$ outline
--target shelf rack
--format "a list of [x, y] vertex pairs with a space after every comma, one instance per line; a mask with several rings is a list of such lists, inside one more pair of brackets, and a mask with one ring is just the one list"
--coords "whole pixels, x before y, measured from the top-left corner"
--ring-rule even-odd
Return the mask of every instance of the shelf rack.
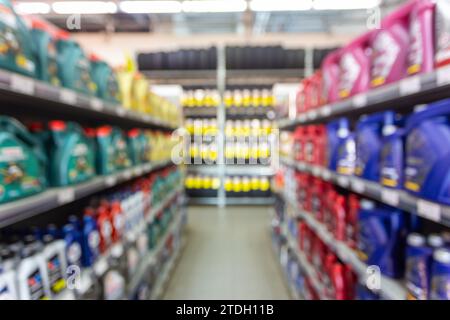
[[[270, 176], [274, 175], [275, 171], [273, 167], [269, 166], [259, 165], [233, 165], [229, 164], [231, 165], [226, 165], [225, 174], [231, 176], [247, 175], [254, 176]], [[189, 172], [205, 174], [210, 175], [214, 175], [217, 173], [218, 167], [217, 165], [190, 165], [187, 167]]]
[[86, 182], [77, 185], [57, 188], [53, 188], [38, 194], [18, 200], [0, 205], [0, 228], [13, 224], [39, 214], [59, 207], [66, 204], [76, 201], [85, 197], [107, 189], [121, 183], [171, 165], [173, 163], [169, 160], [164, 162], [140, 165], [111, 175], [103, 176], [98, 176]]
[[338, 174], [326, 168], [309, 164], [302, 162], [298, 162], [282, 157], [281, 162], [288, 166], [296, 169], [299, 171], [309, 173], [314, 176], [330, 182], [343, 188], [368, 197], [383, 203], [406, 211], [420, 216], [426, 219], [446, 226], [450, 226], [450, 206], [419, 198], [412, 195], [403, 190], [388, 188], [384, 187], [378, 183], [352, 176]]
[[352, 97], [341, 101], [326, 105], [299, 115], [294, 119], [281, 119], [278, 123], [279, 128], [290, 130], [299, 125], [303, 125], [326, 122], [332, 119], [345, 116], [354, 117], [364, 114], [369, 113], [386, 110], [399, 110], [405, 108], [410, 108], [416, 105], [428, 103], [450, 97], [450, 67], [444, 67], [432, 72], [407, 78], [395, 83], [390, 84]]
[[[294, 213], [294, 218], [300, 218], [307, 223], [310, 228], [315, 231], [322, 241], [338, 256], [340, 260], [352, 266], [354, 271], [358, 276], [359, 282], [366, 287], [367, 271], [368, 266], [358, 258], [356, 252], [345, 243], [335, 239], [333, 235], [329, 232], [325, 225], [315, 219], [312, 213], [302, 210], [294, 200], [284, 197], [285, 201]], [[405, 300], [407, 296], [407, 291], [406, 287], [402, 281], [389, 278], [385, 276], [381, 276], [380, 286], [379, 290], [373, 291], [385, 299], [390, 300]], [[322, 285], [318, 282], [316, 273], [314, 269], [309, 263], [302, 252], [299, 249], [297, 243], [290, 233], [287, 231], [288, 242], [293, 250], [297, 255], [301, 263], [304, 267], [307, 273], [311, 278], [314, 285], [319, 293], [323, 290]]]
[[78, 120], [82, 119], [90, 121], [97, 124], [104, 123], [130, 127], [153, 128], [168, 131], [176, 129], [171, 126], [146, 114], [139, 113], [132, 110], [126, 109], [122, 106], [104, 101], [96, 97], [87, 96], [66, 88], [57, 87], [35, 79], [27, 77], [3, 70], [0, 70], [0, 97], [2, 113], [15, 115], [22, 114], [26, 115], [35, 114], [50, 114], [59, 117], [67, 117], [72, 120], [75, 114]]

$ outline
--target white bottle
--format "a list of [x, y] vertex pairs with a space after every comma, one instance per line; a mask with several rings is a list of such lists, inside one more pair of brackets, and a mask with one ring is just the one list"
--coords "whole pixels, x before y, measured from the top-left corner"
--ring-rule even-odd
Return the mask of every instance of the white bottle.
[[18, 267], [17, 274], [17, 286], [20, 300], [49, 300], [51, 296], [50, 293], [48, 278], [46, 270], [45, 259], [41, 254], [36, 254], [31, 247], [24, 247], [22, 255], [22, 260]]
[[17, 300], [18, 298], [15, 277], [15, 272], [12, 270], [8, 271], [6, 271], [0, 274], [0, 300]]
[[58, 299], [58, 297], [62, 295], [65, 290], [67, 285], [66, 283], [67, 273], [66, 275], [67, 267], [67, 262], [65, 250], [66, 250], [66, 245], [64, 240], [56, 240], [50, 235], [45, 235], [43, 239], [45, 247], [42, 253], [43, 258], [47, 267], [46, 269], [51, 297], [53, 299]]

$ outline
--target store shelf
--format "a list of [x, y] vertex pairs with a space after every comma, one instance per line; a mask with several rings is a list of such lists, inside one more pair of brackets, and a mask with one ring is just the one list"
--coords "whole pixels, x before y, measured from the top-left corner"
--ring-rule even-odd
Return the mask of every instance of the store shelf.
[[183, 219], [181, 213], [174, 218], [163, 237], [159, 239], [157, 245], [153, 249], [149, 250], [146, 256], [142, 260], [138, 267], [136, 272], [130, 281], [127, 292], [129, 297], [132, 297], [138, 288], [139, 284], [144, 276], [147, 269], [152, 265], [157, 262], [158, 257], [164, 248], [169, 238], [178, 228], [180, 226]]
[[192, 108], [183, 108], [183, 114], [185, 118], [216, 118], [217, 116], [217, 108], [215, 107], [196, 107]]
[[[275, 170], [270, 166], [249, 164], [247, 165], [230, 164], [225, 166], [225, 174], [231, 176], [270, 176], [275, 174]], [[219, 171], [219, 167], [216, 165], [205, 165], [188, 165], [188, 172], [203, 174], [208, 175], [216, 175]]]
[[291, 129], [297, 125], [325, 122], [331, 119], [344, 116], [355, 117], [362, 114], [393, 109], [398, 110], [402, 108], [410, 108], [416, 105], [432, 102], [444, 98], [450, 97], [450, 67], [445, 67], [426, 74], [410, 77], [395, 83], [384, 86], [355, 96], [348, 99], [324, 106], [300, 115], [295, 119], [284, 119], [279, 121], [278, 126], [282, 129]]
[[76, 185], [67, 187], [55, 188], [50, 189], [39, 194], [22, 199], [0, 205], [0, 227], [4, 227], [15, 223], [39, 214], [78, 200], [85, 197], [127, 181], [167, 166], [171, 165], [172, 161], [168, 161], [159, 163], [142, 165], [122, 171], [118, 173], [106, 176], [98, 176], [86, 182]]
[[300, 171], [309, 173], [314, 176], [333, 183], [344, 188], [386, 204], [420, 216], [425, 219], [450, 227], [450, 206], [444, 205], [434, 202], [416, 197], [403, 190], [394, 189], [383, 187], [378, 183], [362, 179], [357, 177], [338, 174], [326, 168], [312, 165], [284, 158], [280, 161], [286, 165], [295, 168]]
[[[291, 206], [297, 217], [303, 219], [308, 225], [321, 239], [331, 250], [333, 250], [340, 260], [351, 265], [358, 276], [359, 281], [362, 285], [366, 285], [366, 281], [368, 266], [358, 258], [356, 252], [341, 241], [335, 239], [325, 226], [314, 218], [312, 213], [307, 212], [301, 209], [297, 206], [296, 202], [291, 199], [285, 199], [288, 205]], [[381, 276], [380, 290], [373, 291], [379, 294], [385, 299], [392, 300], [405, 300], [407, 295], [406, 286], [400, 281]], [[304, 256], [302, 252], [297, 252], [300, 255], [303, 260]], [[291, 239], [296, 248], [297, 246], [295, 240]]]
[[146, 218], [147, 223], [151, 223], [157, 214], [160, 212], [169, 205], [171, 204], [174, 199], [184, 189], [182, 186], [178, 186], [178, 187], [169, 193], [162, 202], [156, 205], [157, 206], [152, 206]]
[[171, 126], [163, 122], [148, 115], [125, 109], [124, 107], [104, 101], [95, 97], [90, 97], [65, 88], [55, 87], [44, 82], [23, 76], [0, 69], [0, 99], [2, 107], [2, 113], [15, 115], [22, 114], [28, 116], [32, 114], [44, 115], [48, 114], [57, 117], [66, 118], [72, 120], [86, 120], [96, 124], [104, 122], [110, 124], [121, 125], [129, 127], [136, 126], [145, 128], [146, 127], [164, 130], [175, 130]]

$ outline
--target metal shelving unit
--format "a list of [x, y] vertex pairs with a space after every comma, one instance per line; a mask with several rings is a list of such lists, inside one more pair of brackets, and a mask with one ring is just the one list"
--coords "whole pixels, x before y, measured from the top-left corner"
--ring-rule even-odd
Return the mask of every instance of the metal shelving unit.
[[78, 200], [121, 183], [168, 166], [173, 164], [170, 160], [165, 162], [152, 164], [146, 164], [135, 167], [107, 176], [98, 176], [86, 182], [72, 186], [57, 188], [52, 188], [39, 194], [11, 202], [0, 205], [0, 228], [7, 226], [39, 214]]
[[450, 97], [450, 67], [444, 67], [426, 74], [410, 77], [402, 80], [398, 82], [381, 87], [332, 104], [326, 105], [299, 115], [294, 119], [283, 119], [278, 122], [279, 128], [284, 129], [292, 129], [298, 125], [302, 125], [325, 122], [331, 119], [345, 116], [354, 117], [368, 113], [392, 109], [399, 110], [406, 108], [410, 108], [416, 105], [432, 102], [444, 98]]
[[[307, 223], [310, 228], [316, 232], [316, 233], [327, 246], [333, 250], [340, 260], [351, 265], [358, 276], [359, 281], [362, 285], [366, 285], [367, 273], [368, 266], [358, 258], [355, 251], [349, 247], [343, 242], [335, 239], [333, 235], [328, 230], [325, 225], [315, 219], [312, 213], [307, 212], [298, 207], [296, 201], [284, 197], [285, 201], [292, 208], [296, 218], [300, 218]], [[405, 300], [407, 296], [407, 292], [406, 287], [402, 281], [389, 278], [385, 276], [381, 276], [380, 286], [379, 290], [373, 290], [382, 297], [389, 300]], [[305, 267], [307, 273], [313, 280], [313, 285], [320, 290], [322, 286], [320, 283], [314, 283], [317, 278], [315, 271], [308, 263], [303, 254], [299, 249], [297, 243], [288, 232], [289, 243], [297, 254], [300, 260]]]
[[384, 187], [378, 183], [362, 179], [357, 177], [338, 174], [326, 168], [312, 165], [301, 162], [297, 162], [284, 158], [281, 161], [286, 165], [292, 167], [300, 171], [309, 173], [314, 176], [333, 183], [343, 188], [368, 197], [391, 206], [401, 209], [429, 220], [446, 226], [450, 226], [450, 206], [444, 205], [424, 199], [419, 198], [412, 195], [403, 190], [388, 188]]
[[0, 97], [2, 113], [17, 115], [22, 114], [26, 116], [37, 114], [37, 115], [48, 114], [59, 117], [72, 119], [75, 114], [77, 119], [89, 121], [96, 124], [103, 123], [118, 125], [126, 127], [131, 127], [135, 126], [143, 128], [151, 128], [163, 130], [173, 130], [176, 129], [167, 124], [146, 114], [142, 114], [125, 108], [121, 106], [107, 102], [95, 97], [87, 96], [65, 88], [56, 87], [35, 79], [9, 72], [4, 70], [0, 70]]

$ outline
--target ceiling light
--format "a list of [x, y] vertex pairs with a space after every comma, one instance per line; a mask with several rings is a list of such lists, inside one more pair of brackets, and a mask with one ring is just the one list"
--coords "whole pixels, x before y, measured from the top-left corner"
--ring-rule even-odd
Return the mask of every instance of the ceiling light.
[[42, 2], [16, 2], [14, 5], [14, 10], [20, 14], [46, 14], [50, 13], [51, 9], [50, 5], [48, 3]]
[[298, 11], [311, 10], [313, 6], [312, 4], [312, 0], [250, 0], [250, 9], [253, 11], [266, 11], [268, 12], [273, 11]]
[[52, 8], [55, 13], [62, 14], [112, 14], [117, 12], [117, 6], [114, 2], [108, 1], [59, 1], [52, 4]]
[[370, 9], [378, 6], [381, 4], [381, 0], [338, 0], [340, 1], [332, 0], [314, 0], [314, 6], [313, 4], [314, 9], [319, 10], [347, 10], [366, 9]]
[[121, 11], [128, 13], [134, 14], [141, 13], [177, 13], [181, 12], [182, 8], [180, 1], [122, 1], [119, 5]]
[[197, 13], [234, 12], [244, 12], [247, 8], [247, 2], [244, 0], [195, 0], [191, 1], [183, 1], [182, 8], [184, 12]]

